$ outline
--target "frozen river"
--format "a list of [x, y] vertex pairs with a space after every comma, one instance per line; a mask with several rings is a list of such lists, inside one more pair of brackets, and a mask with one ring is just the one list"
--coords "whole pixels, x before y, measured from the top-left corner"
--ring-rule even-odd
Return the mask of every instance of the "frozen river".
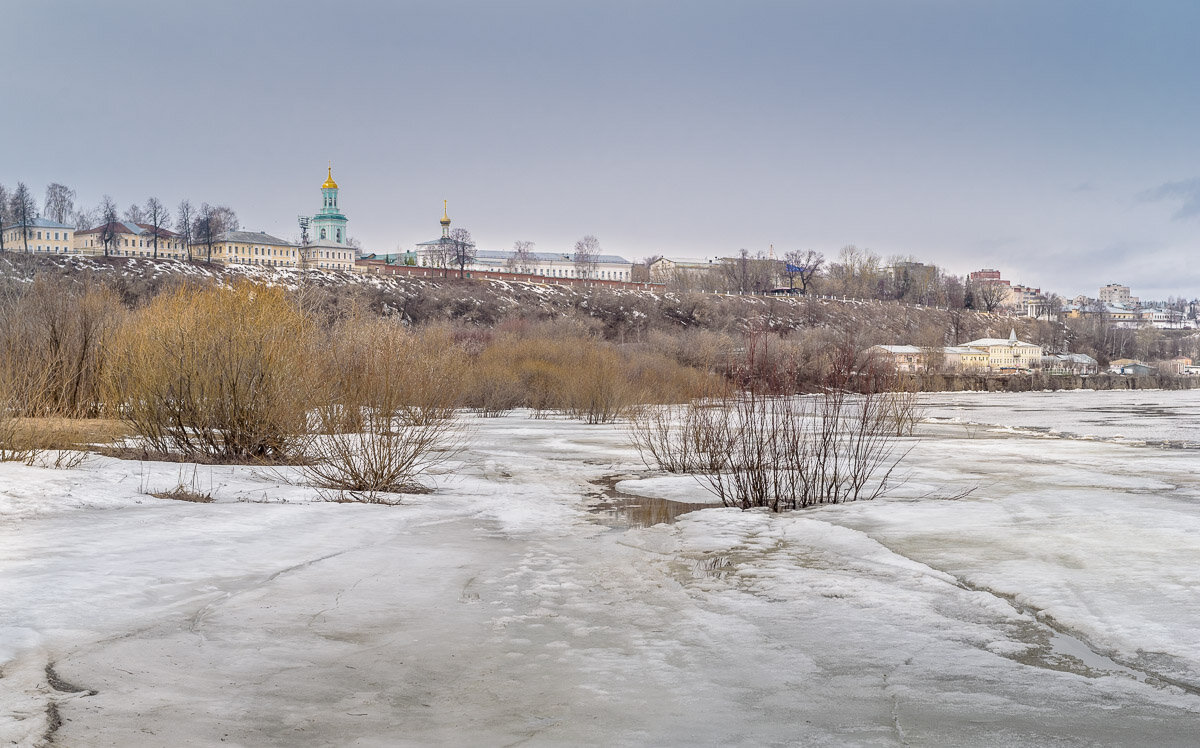
[[436, 481], [439, 490], [392, 507], [326, 503], [280, 476], [233, 466], [200, 470], [218, 503], [203, 505], [154, 499], [140, 492], [178, 483], [179, 466], [98, 459], [66, 472], [0, 463], [0, 742], [22, 745], [116, 746], [303, 745], [1196, 745], [1200, 714], [1200, 451], [1145, 444], [1199, 442], [1200, 397], [1192, 392], [930, 395], [905, 485], [890, 499], [778, 516], [713, 507], [642, 528], [660, 516], [615, 509], [607, 485], [621, 492], [705, 502], [703, 490], [688, 478], [649, 478], [618, 427], [510, 417], [476, 420], [473, 447]]
[[1070, 438], [1092, 438], [1178, 447], [1200, 448], [1200, 390], [1164, 391], [1157, 390], [1111, 391], [1072, 390], [1056, 392], [1012, 393], [941, 393], [923, 396], [929, 417], [957, 422], [987, 424], [1000, 424], [1030, 432]]

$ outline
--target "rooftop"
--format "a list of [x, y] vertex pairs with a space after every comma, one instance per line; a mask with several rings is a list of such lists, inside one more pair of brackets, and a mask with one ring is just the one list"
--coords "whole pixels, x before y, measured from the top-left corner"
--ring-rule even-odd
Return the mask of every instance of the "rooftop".
[[231, 231], [219, 235], [216, 240], [218, 242], [233, 242], [249, 244], [284, 246], [290, 247], [294, 245], [287, 241], [262, 232], [242, 231]]
[[15, 220], [7, 224], [4, 228], [16, 228], [25, 226], [35, 228], [65, 229], [73, 231], [73, 227], [44, 218], [39, 215], [25, 224]]

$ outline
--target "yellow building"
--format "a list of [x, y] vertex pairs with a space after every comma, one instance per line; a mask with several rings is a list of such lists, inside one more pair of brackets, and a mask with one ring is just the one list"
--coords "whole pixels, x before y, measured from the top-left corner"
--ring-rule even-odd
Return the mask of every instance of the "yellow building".
[[1021, 371], [1040, 368], [1043, 351], [1042, 346], [1017, 340], [1014, 328], [1008, 339], [986, 338], [968, 342], [964, 346], [986, 352], [988, 356], [987, 369], [992, 372]]
[[926, 371], [928, 367], [928, 357], [926, 351], [916, 346], [906, 345], [879, 345], [871, 347], [870, 352], [879, 356], [886, 361], [899, 373], [917, 373]]
[[968, 346], [951, 346], [943, 349], [943, 364], [946, 370], [966, 373], [983, 372], [988, 369], [990, 356], [988, 351]]
[[[75, 233], [73, 254], [102, 255], [106, 252], [103, 239], [106, 229], [112, 231], [112, 241], [109, 247], [109, 256], [132, 257], [155, 257], [154, 242], [155, 228], [150, 225], [117, 220], [109, 226], [102, 225]], [[158, 233], [158, 248], [157, 253], [159, 258], [186, 259], [186, 250], [181, 236], [160, 226]]]
[[72, 252], [74, 231], [72, 227], [37, 216], [26, 225], [17, 223], [5, 225], [2, 232], [4, 249], [8, 251], [28, 251], [32, 253], [67, 254]]
[[[302, 266], [301, 248], [284, 240], [262, 232], [232, 231], [220, 235], [213, 243], [211, 261], [233, 265], [238, 264], [296, 268]], [[192, 242], [192, 256], [198, 260], [208, 260], [209, 246], [205, 243]]]

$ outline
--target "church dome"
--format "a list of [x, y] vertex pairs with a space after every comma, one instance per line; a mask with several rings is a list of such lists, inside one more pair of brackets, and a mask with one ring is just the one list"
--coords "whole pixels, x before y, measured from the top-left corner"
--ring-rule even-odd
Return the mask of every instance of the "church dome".
[[448, 216], [448, 201], [444, 201], [444, 215], [440, 221], [441, 225], [445, 226], [449, 226], [451, 224], [451, 220]]
[[322, 185], [322, 189], [337, 189], [338, 187], [337, 183], [333, 180], [331, 171], [331, 167], [329, 167], [327, 178]]

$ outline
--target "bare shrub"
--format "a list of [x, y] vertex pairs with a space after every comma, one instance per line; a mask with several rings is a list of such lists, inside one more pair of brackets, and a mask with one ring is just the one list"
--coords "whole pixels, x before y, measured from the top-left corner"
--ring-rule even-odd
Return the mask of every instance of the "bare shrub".
[[11, 406], [17, 415], [87, 417], [98, 415], [103, 407], [103, 383], [108, 363], [108, 344], [125, 311], [117, 294], [107, 287], [92, 283], [79, 285], [68, 280], [37, 277], [26, 292], [7, 296], [0, 305], [0, 377], [5, 380]]
[[920, 381], [913, 379], [898, 380], [887, 399], [887, 418], [894, 428], [896, 436], [909, 436], [913, 435], [916, 425], [924, 418], [926, 410], [921, 401], [919, 395]]
[[153, 491], [147, 490], [145, 484], [146, 478], [143, 473], [143, 492], [156, 498], [199, 503], [212, 503], [214, 499], [210, 476], [209, 486], [207, 490], [202, 487], [198, 474], [198, 466], [192, 465], [191, 476], [186, 476], [184, 468], [180, 469], [178, 481], [175, 486], [167, 489]]
[[888, 419], [893, 393], [856, 394], [834, 389], [813, 397], [774, 397], [748, 390], [731, 394], [714, 403], [696, 402], [635, 417], [630, 428], [631, 439], [647, 463], [668, 471], [693, 474], [728, 506], [765, 507], [778, 511], [877, 498], [888, 490], [890, 480], [905, 454], [896, 454], [897, 442]]
[[421, 491], [418, 479], [430, 469], [453, 456], [461, 446], [465, 432], [454, 411], [460, 393], [458, 384], [466, 357], [442, 330], [427, 330], [416, 334], [386, 320], [341, 326], [329, 342], [333, 355], [324, 358], [327, 366], [338, 368], [338, 375], [325, 377], [328, 385], [314, 412], [316, 434], [307, 447], [302, 473], [316, 486], [337, 491], [339, 498], [372, 503], [395, 503], [381, 494]]
[[643, 407], [631, 416], [627, 429], [630, 441], [646, 464], [655, 466], [670, 473], [702, 473], [717, 472], [725, 467], [722, 448], [710, 440], [719, 434], [711, 426], [711, 417], [704, 411], [715, 406], [699, 402]]
[[123, 417], [151, 451], [201, 457], [208, 461], [290, 461], [300, 454], [307, 435], [307, 414], [315, 384], [313, 360], [316, 350], [312, 322], [278, 289], [242, 284], [230, 289], [181, 289], [156, 297], [123, 327], [116, 349], [111, 394]]
[[705, 394], [713, 388], [714, 376], [705, 371], [684, 365], [666, 355], [637, 346], [620, 346], [602, 341], [575, 326], [537, 325], [498, 334], [473, 358], [464, 404], [486, 415], [495, 415], [516, 407], [532, 408], [535, 418], [553, 410], [590, 423], [607, 423], [632, 414], [644, 403], [682, 402]]
[[5, 381], [0, 379], [0, 462], [16, 461], [29, 463], [38, 456], [38, 451], [32, 448], [22, 436], [20, 432], [17, 419], [13, 415], [14, 406], [12, 397]]

